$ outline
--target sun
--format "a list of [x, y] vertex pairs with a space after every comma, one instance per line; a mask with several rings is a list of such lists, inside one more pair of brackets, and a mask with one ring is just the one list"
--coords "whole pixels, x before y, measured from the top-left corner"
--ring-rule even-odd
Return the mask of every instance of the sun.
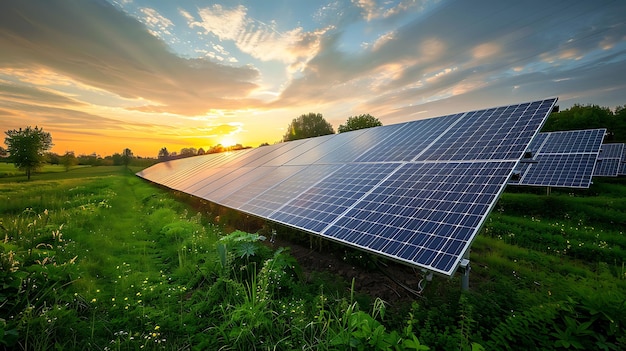
[[237, 144], [237, 141], [231, 136], [227, 135], [222, 138], [220, 144], [224, 147], [228, 147], [233, 146]]

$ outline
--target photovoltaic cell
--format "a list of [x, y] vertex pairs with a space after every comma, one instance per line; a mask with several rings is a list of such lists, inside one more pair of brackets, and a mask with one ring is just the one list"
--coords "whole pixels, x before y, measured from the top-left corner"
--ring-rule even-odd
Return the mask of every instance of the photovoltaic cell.
[[375, 163], [373, 164], [353, 164], [345, 165], [321, 180], [313, 186], [293, 199], [270, 215], [269, 218], [277, 222], [283, 223], [314, 232], [319, 232], [355, 203], [383, 179], [391, 174], [400, 165], [393, 163]]
[[619, 171], [620, 163], [617, 159], [597, 159], [595, 169], [594, 176], [605, 177], [614, 177], [618, 176]]
[[298, 195], [305, 191], [321, 179], [341, 167], [341, 165], [311, 165], [281, 182], [274, 185], [266, 191], [249, 201], [241, 207], [241, 210], [266, 218], [276, 210]]
[[532, 168], [532, 172], [526, 172], [523, 181], [520, 185], [537, 186], [565, 187], [576, 188], [589, 188], [596, 161], [596, 154], [548, 154], [537, 156], [537, 163], [528, 165]]
[[528, 146], [528, 141], [534, 137], [536, 132], [534, 119], [521, 118], [522, 116], [547, 115], [551, 110], [552, 106], [544, 101], [535, 102], [472, 112], [467, 113], [463, 118], [443, 135], [431, 146], [416, 159], [422, 161], [441, 160], [517, 160]]
[[[281, 167], [277, 166], [265, 166], [257, 168], [259, 169], [255, 172], [264, 172], [264, 175], [256, 180], [242, 185], [242, 187], [230, 194], [222, 198], [222, 199], [219, 203], [225, 206], [239, 210], [253, 199], [260, 197], [274, 186], [300, 172], [306, 168], [305, 166], [285, 166]], [[248, 207], [248, 213], [255, 213], [253, 208]]]
[[[380, 142], [385, 146], [374, 147], [357, 159], [357, 162], [388, 162], [409, 161], [416, 157], [418, 153], [422, 152], [426, 146], [442, 135], [442, 133], [453, 124], [458, 121], [461, 114], [452, 115], [406, 123], [405, 125], [401, 125], [392, 133], [388, 134], [388, 138]], [[384, 142], [388, 139], [393, 139], [393, 142]]]
[[581, 188], [586, 188], [590, 186], [596, 162], [605, 133], [607, 129], [591, 129], [587, 130], [565, 131], [540, 133], [533, 140], [527, 150], [533, 158], [524, 158], [516, 168], [518, 176], [510, 179], [509, 184], [518, 185]]
[[602, 144], [601, 150], [598, 159], [617, 159], [621, 160], [624, 149], [624, 143], [609, 143], [607, 144]]
[[179, 160], [156, 165], [138, 173], [141, 177], [231, 208], [389, 258], [448, 276], [453, 274], [505, 186], [512, 172], [554, 106], [556, 98], [476, 111], [278, 144], [241, 152], [232, 152], [220, 159], [213, 155], [201, 160]]
[[410, 163], [406, 164], [354, 206], [341, 216], [339, 220], [326, 228], [321, 233], [342, 242], [389, 255], [408, 263], [415, 262], [430, 269], [442, 272], [450, 271], [453, 265], [457, 263], [459, 254], [467, 249], [473, 237], [501, 191], [516, 162], [482, 162], [472, 163], [456, 162], [434, 163]]
[[598, 156], [594, 173], [594, 176], [603, 176], [614, 177], [618, 176], [621, 167], [622, 155], [624, 151], [624, 143], [610, 143], [608, 144], [602, 144], [601, 150]]

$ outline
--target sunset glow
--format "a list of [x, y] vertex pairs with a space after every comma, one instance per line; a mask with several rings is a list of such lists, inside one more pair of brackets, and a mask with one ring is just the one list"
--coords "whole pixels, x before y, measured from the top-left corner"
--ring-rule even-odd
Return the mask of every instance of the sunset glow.
[[562, 7], [537, 0], [533, 2], [427, 0], [310, 1], [242, 2], [117, 0], [71, 2], [59, 0], [20, 1], [0, 1], [0, 127], [3, 131], [37, 125], [53, 135], [53, 152], [108, 155], [130, 148], [136, 155], [154, 157], [163, 146], [174, 152], [184, 148], [241, 145], [254, 147], [280, 141], [290, 121], [305, 113], [321, 113], [336, 129], [351, 116], [370, 113], [385, 125], [463, 111], [559, 96], [561, 109], [576, 104], [596, 104], [611, 108], [625, 104], [626, 86], [622, 72], [626, 72], [626, 1], [585, 1]]

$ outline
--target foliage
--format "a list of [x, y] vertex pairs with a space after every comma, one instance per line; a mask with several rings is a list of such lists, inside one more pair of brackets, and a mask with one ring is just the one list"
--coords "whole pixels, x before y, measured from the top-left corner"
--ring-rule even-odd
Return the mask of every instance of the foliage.
[[158, 153], [158, 159], [162, 160], [164, 159], [168, 159], [170, 155], [170, 154], [166, 147], [164, 147], [160, 149]]
[[287, 131], [283, 137], [283, 141], [290, 141], [314, 137], [331, 134], [335, 134], [332, 125], [323, 118], [322, 114], [318, 113], [310, 113], [301, 115], [297, 118], [293, 119], [287, 128]]
[[338, 133], [341, 133], [356, 130], [374, 127], [378, 126], [382, 126], [382, 122], [381, 122], [376, 118], [368, 114], [361, 114], [363, 115], [353, 116], [349, 117], [345, 124], [343, 124], [338, 127]]
[[613, 113], [609, 108], [594, 105], [582, 105], [576, 104], [570, 108], [555, 113], [551, 113], [542, 130], [544, 132], [566, 130], [573, 130], [603, 128], [607, 128], [607, 136], [604, 141], [607, 142], [626, 142], [626, 115], [623, 108], [618, 107]]
[[121, 154], [122, 164], [127, 168], [131, 161], [133, 157], [133, 153], [132, 152], [129, 148], [125, 148]]
[[5, 131], [6, 137], [4, 141], [8, 148], [7, 149], [11, 159], [18, 168], [25, 171], [29, 181], [32, 173], [42, 167], [45, 162], [45, 157], [44, 153], [53, 146], [50, 133], [46, 132], [36, 126], [35, 129], [29, 126], [24, 129]]
[[69, 171], [72, 167], [77, 165], [78, 161], [73, 151], [67, 151], [61, 158], [61, 162], [64, 167], [66, 171]]
[[488, 346], [494, 349], [511, 350], [547, 350], [570, 349], [588, 350], [592, 349], [601, 350], [617, 350], [622, 347], [625, 340], [623, 333], [626, 320], [626, 296], [621, 293], [613, 292], [602, 292], [586, 296], [581, 296], [554, 303], [537, 306], [511, 316], [494, 330]]

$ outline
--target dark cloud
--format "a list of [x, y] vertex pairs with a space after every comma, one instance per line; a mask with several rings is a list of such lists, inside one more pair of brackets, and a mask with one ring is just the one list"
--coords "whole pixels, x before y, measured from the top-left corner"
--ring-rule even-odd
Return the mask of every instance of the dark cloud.
[[254, 102], [244, 99], [256, 86], [255, 81], [258, 77], [258, 71], [249, 67], [230, 67], [199, 59], [184, 59], [172, 53], [162, 41], [151, 35], [145, 27], [134, 19], [117, 10], [105, 1], [77, 1], [47, 0], [31, 1], [7, 0], [0, 3], [0, 67], [22, 68], [42, 67], [59, 72], [85, 84], [105, 90], [126, 98], [142, 98], [153, 104], [139, 109], [191, 115], [204, 113], [213, 108], [234, 108]]

